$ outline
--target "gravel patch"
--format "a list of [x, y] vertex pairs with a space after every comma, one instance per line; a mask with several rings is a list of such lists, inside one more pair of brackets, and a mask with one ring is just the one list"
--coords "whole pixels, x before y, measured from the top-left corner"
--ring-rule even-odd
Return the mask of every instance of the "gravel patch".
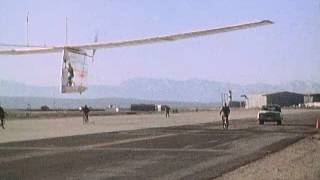
[[320, 130], [318, 133], [302, 140], [276, 153], [267, 156], [259, 160], [241, 167], [218, 178], [215, 179], [219, 180], [235, 180], [233, 179], [242, 180], [272, 180], [270, 179], [279, 180], [320, 180]]

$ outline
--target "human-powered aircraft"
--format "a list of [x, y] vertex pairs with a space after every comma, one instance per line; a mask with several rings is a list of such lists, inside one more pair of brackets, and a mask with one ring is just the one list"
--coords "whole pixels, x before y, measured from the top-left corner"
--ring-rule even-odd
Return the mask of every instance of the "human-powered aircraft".
[[[35, 54], [63, 52], [62, 79], [62, 84], [61, 89], [62, 93], [70, 93], [77, 92], [81, 93], [87, 89], [85, 82], [88, 72], [87, 67], [87, 63], [86, 58], [93, 58], [97, 49], [117, 48], [121, 47], [142, 45], [165, 42], [169, 42], [186, 39], [228, 32], [268, 25], [274, 24], [269, 20], [261, 20], [252, 22], [209, 29], [166, 35], [137, 39], [119, 41], [111, 42], [97, 42], [97, 38], [93, 43], [82, 44], [64, 45], [42, 46], [32, 46], [20, 47], [18, 46], [5, 49], [0, 49], [0, 55], [14, 55]], [[90, 54], [89, 51], [93, 51]]]

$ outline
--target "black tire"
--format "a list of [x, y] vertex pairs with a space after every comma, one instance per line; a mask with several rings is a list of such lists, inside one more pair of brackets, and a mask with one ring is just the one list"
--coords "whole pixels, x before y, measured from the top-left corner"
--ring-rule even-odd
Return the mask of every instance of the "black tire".
[[277, 121], [277, 125], [281, 125], [282, 123], [281, 119], [280, 121]]
[[259, 120], [259, 124], [262, 125], [264, 124], [264, 121], [263, 120]]

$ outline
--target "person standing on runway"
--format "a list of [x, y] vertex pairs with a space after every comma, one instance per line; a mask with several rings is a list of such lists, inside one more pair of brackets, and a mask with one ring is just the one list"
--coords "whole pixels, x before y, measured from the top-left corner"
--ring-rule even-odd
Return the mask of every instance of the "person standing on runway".
[[83, 113], [83, 121], [84, 123], [88, 123], [89, 121], [89, 112], [90, 110], [86, 104], [82, 109]]
[[1, 125], [3, 129], [5, 129], [4, 124], [5, 113], [4, 109], [0, 106], [0, 115]]
[[170, 115], [169, 116], [170, 111], [170, 107], [166, 105], [165, 107], [166, 117], [167, 119]]

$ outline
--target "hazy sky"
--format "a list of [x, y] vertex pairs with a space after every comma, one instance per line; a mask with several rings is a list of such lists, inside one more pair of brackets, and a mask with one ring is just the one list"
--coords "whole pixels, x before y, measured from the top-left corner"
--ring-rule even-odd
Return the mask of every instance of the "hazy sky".
[[[56, 0], [52, 1], [36, 0], [0, 0], [0, 43], [26, 43], [26, 13], [30, 11], [30, 44], [65, 44], [65, 16], [69, 17], [69, 44], [92, 42], [95, 32], [99, 31], [99, 41], [107, 41], [131, 39], [217, 27], [256, 20], [267, 19], [274, 21], [274, 25], [181, 41], [175, 42], [114, 49], [103, 49], [98, 51], [94, 63], [89, 65], [89, 84], [118, 84], [130, 78], [138, 77], [165, 78], [177, 80], [196, 79], [214, 80], [245, 84], [261, 82], [268, 83], [277, 83], [295, 80], [308, 80], [320, 82], [320, 0], [260, 0], [203, 0], [199, 1], [191, 0], [85, 0], [70, 1]], [[0, 56], [0, 79], [11, 80], [37, 85], [60, 85], [62, 53], [48, 54], [13, 56]]]

